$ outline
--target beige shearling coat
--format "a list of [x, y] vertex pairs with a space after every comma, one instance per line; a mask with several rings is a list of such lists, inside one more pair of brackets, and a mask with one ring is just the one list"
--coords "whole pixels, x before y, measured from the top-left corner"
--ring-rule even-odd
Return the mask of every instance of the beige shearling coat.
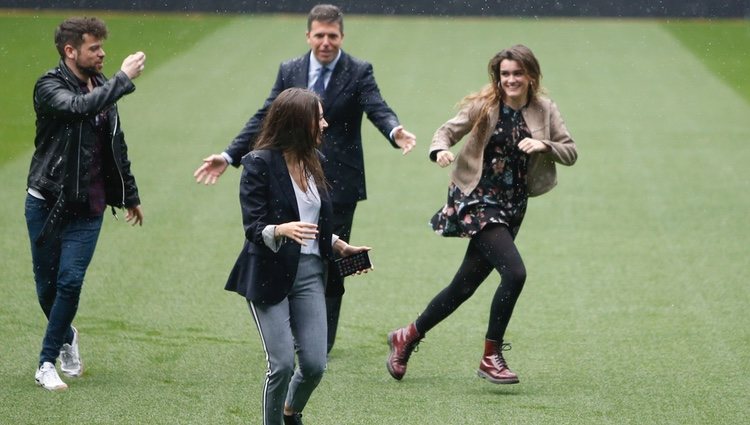
[[[557, 106], [552, 100], [545, 98], [536, 98], [521, 110], [523, 117], [534, 139], [540, 140], [549, 147], [549, 151], [531, 154], [528, 170], [528, 196], [538, 196], [551, 190], [557, 183], [555, 162], [568, 166], [575, 164], [577, 157], [576, 146], [565, 125]], [[469, 194], [479, 183], [482, 171], [483, 154], [499, 116], [499, 104], [490, 108], [488, 119], [481, 123], [477, 123], [482, 106], [482, 101], [472, 101], [463, 106], [455, 117], [449, 120], [436, 130], [430, 148], [430, 158], [436, 159], [436, 151], [447, 150], [459, 142], [464, 136], [468, 136], [455, 162], [451, 177], [453, 182], [465, 194]]]

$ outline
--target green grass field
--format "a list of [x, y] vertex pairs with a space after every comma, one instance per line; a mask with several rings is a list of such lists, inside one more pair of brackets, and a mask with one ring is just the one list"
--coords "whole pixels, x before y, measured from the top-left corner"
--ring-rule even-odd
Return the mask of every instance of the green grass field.
[[[567, 20], [347, 17], [344, 49], [373, 63], [382, 92], [408, 129], [418, 135], [417, 151], [403, 158], [368, 124], [364, 124], [369, 199], [358, 207], [352, 243], [371, 245], [375, 272], [348, 280], [338, 341], [325, 377], [304, 412], [306, 424], [745, 424], [750, 416], [750, 338], [748, 250], [750, 101], [747, 76], [750, 29], [748, 21]], [[62, 393], [49, 393], [34, 386], [33, 375], [45, 322], [35, 297], [23, 211], [24, 190], [34, 131], [31, 92], [35, 79], [58, 61], [51, 39], [53, 27], [67, 14], [0, 12], [3, 95], [0, 99], [0, 254], [1, 262], [0, 343], [0, 424], [72, 423], [89, 424], [259, 424], [265, 361], [250, 314], [241, 298], [222, 289], [243, 239], [237, 196], [238, 171], [230, 170], [215, 188], [195, 185], [191, 175], [204, 155], [222, 150], [269, 93], [280, 61], [305, 52], [303, 16], [102, 15], [111, 28], [106, 72], [115, 72], [124, 56], [138, 49], [148, 53], [147, 71], [136, 82], [138, 91], [118, 102], [146, 215], [144, 228], [134, 229], [108, 216], [85, 284], [77, 319], [86, 374]], [[449, 173], [426, 160], [432, 132], [453, 114], [458, 99], [485, 83], [485, 63], [499, 49], [521, 41], [539, 56], [550, 96], [556, 100], [579, 147], [579, 163], [559, 170], [560, 185], [548, 195], [532, 200], [518, 243], [530, 275], [507, 334], [514, 347], [506, 358], [522, 380], [518, 386], [494, 386], [476, 377], [491, 296], [499, 282], [495, 273], [464, 306], [427, 336], [402, 382], [392, 380], [385, 369], [387, 331], [412, 321], [434, 294], [446, 285], [460, 262], [467, 241], [435, 237], [425, 223], [445, 200]]]

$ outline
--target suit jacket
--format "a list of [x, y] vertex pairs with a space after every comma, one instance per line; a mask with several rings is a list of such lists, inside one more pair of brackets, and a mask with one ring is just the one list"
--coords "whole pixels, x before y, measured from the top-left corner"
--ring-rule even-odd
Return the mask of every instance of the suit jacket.
[[[361, 127], [363, 112], [368, 118], [390, 142], [390, 131], [399, 124], [398, 118], [382, 97], [374, 77], [372, 65], [342, 52], [341, 56], [334, 69], [322, 99], [325, 117], [329, 125], [324, 134], [324, 142], [320, 148], [327, 160], [324, 166], [324, 172], [331, 186], [330, 195], [334, 203], [353, 203], [366, 198], [365, 170], [362, 144]], [[273, 100], [284, 90], [291, 87], [307, 88], [310, 60], [310, 52], [302, 56], [285, 62], [280, 65], [276, 81], [262, 108], [257, 111], [225, 151], [232, 159], [232, 165], [238, 166], [242, 157], [250, 150], [261, 128], [261, 124]], [[397, 147], [395, 143], [391, 141], [392, 146]]]
[[[295, 279], [300, 255], [301, 245], [291, 240], [285, 241], [277, 252], [273, 252], [263, 241], [262, 231], [267, 225], [278, 224], [300, 220], [299, 211], [291, 178], [281, 152], [277, 150], [259, 150], [251, 152], [242, 159], [243, 171], [240, 183], [240, 201], [246, 240], [227, 281], [225, 289], [236, 292], [251, 301], [263, 304], [276, 304], [287, 296]], [[319, 188], [321, 199], [320, 219], [318, 223], [320, 254], [323, 259], [332, 258], [332, 208], [330, 198], [324, 188]]]
[[[530, 154], [528, 173], [528, 196], [538, 196], [551, 190], [557, 183], [555, 162], [568, 166], [574, 164], [577, 159], [576, 146], [568, 131], [555, 103], [548, 98], [533, 99], [521, 112], [533, 138], [542, 141], [551, 149], [547, 152]], [[430, 157], [434, 162], [437, 151], [446, 150], [457, 143], [468, 133], [469, 135], [456, 160], [451, 179], [463, 193], [468, 194], [477, 186], [481, 177], [484, 150], [492, 134], [492, 130], [499, 117], [499, 104], [490, 108], [489, 117], [484, 122], [478, 123], [482, 102], [474, 101], [463, 106], [456, 116], [437, 129], [430, 147]]]

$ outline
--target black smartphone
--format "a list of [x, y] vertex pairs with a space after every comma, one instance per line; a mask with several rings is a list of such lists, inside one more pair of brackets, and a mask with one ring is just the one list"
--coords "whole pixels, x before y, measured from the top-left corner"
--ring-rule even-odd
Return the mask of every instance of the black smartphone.
[[353, 274], [359, 271], [367, 270], [373, 268], [367, 251], [363, 251], [346, 257], [340, 258], [335, 260], [336, 269], [341, 277], [345, 277]]

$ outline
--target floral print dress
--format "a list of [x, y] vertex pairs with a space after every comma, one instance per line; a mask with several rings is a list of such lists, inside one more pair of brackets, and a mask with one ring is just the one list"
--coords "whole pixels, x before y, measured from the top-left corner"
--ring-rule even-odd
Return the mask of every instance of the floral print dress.
[[518, 149], [517, 145], [523, 138], [531, 136], [520, 110], [516, 111], [506, 105], [502, 105], [499, 118], [494, 131], [489, 140], [483, 154], [483, 166], [481, 178], [476, 188], [470, 194], [465, 194], [452, 182], [449, 187], [447, 204], [432, 217], [430, 224], [435, 232], [443, 236], [462, 237], [472, 237], [488, 224], [503, 224], [509, 228], [514, 238], [517, 234], [526, 211], [528, 198], [527, 177], [529, 155]]

